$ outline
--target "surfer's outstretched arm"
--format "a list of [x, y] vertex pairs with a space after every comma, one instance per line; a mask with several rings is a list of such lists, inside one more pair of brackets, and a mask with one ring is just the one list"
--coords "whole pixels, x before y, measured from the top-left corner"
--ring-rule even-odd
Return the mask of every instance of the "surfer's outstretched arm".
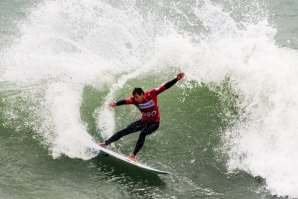
[[157, 95], [166, 90], [170, 88], [177, 83], [177, 81], [181, 80], [183, 78], [184, 74], [185, 73], [181, 72], [177, 74], [177, 77], [163, 85], [158, 88], [153, 89], [155, 90]]
[[110, 104], [110, 106], [114, 108], [114, 107], [128, 104], [133, 104], [131, 98], [126, 99], [120, 100], [116, 102], [112, 101]]
[[[170, 88], [180, 80], [184, 77], [184, 73], [182, 72], [181, 72], [177, 74], [177, 77], [163, 85], [158, 88], [153, 89], [150, 91], [149, 92], [155, 95], [157, 95], [166, 90]], [[123, 105], [128, 104], [134, 104], [134, 93], [133, 96], [130, 97], [126, 99], [120, 100], [116, 102], [112, 101], [110, 104], [110, 106], [114, 108], [114, 107]], [[140, 88], [134, 88], [136, 89], [140, 89], [143, 94], [144, 94], [143, 90]], [[139, 93], [138, 95], [140, 95]]]
[[114, 101], [110, 103], [110, 106], [113, 107], [122, 105], [126, 104], [126, 101], [124, 100], [120, 100], [116, 102], [114, 102]]

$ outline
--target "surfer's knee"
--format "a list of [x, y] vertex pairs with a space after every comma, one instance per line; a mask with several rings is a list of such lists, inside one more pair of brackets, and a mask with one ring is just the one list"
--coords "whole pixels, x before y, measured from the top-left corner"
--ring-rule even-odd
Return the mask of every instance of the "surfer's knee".
[[150, 126], [146, 128], [141, 131], [141, 134], [145, 134], [145, 136], [150, 134], [156, 131], [159, 127], [159, 123], [154, 123], [156, 124], [153, 124]]
[[145, 138], [147, 135], [146, 131], [141, 131], [139, 137], [139, 139], [145, 139]]

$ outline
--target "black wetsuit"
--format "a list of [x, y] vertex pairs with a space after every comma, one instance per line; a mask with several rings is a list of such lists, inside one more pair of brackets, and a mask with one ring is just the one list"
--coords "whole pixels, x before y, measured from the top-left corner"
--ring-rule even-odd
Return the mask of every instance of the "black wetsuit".
[[[134, 149], [133, 153], [136, 157], [137, 154], [143, 146], [145, 141], [146, 136], [152, 133], [158, 129], [159, 127], [159, 120], [154, 122], [146, 121], [145, 122], [143, 118], [141, 119], [136, 121], [127, 126], [125, 129], [119, 131], [112, 136], [107, 140], [105, 142], [106, 146], [118, 140], [122, 137], [129, 134], [139, 131], [141, 131], [137, 142]], [[173, 86], [178, 80], [179, 79], [175, 78], [159, 88], [160, 89], [158, 94], [163, 91]], [[116, 103], [117, 106], [128, 104], [128, 100], [121, 100]]]

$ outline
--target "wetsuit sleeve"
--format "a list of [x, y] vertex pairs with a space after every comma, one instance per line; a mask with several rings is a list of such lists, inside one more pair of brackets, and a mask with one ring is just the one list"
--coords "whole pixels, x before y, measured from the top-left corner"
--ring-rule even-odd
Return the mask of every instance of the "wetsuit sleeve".
[[123, 100], [120, 100], [116, 102], [116, 106], [119, 106], [127, 104], [133, 104], [133, 96], [132, 96], [128, 98]]
[[153, 89], [152, 92], [153, 92], [157, 95], [166, 90], [167, 89], [171, 88], [173, 85], [177, 83], [178, 79], [176, 78], [172, 80], [163, 85], [158, 88]]
[[116, 106], [118, 106], [126, 104], [126, 100], [120, 100], [116, 102]]
[[178, 79], [176, 78], [168, 82], [164, 85], [165, 89], [167, 89], [171, 87], [175, 84], [177, 83]]

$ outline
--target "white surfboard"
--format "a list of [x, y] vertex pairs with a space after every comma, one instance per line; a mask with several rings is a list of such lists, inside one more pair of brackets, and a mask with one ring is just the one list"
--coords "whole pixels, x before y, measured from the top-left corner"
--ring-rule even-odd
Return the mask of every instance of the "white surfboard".
[[159, 174], [171, 174], [168, 172], [159, 170], [140, 163], [139, 162], [130, 160], [129, 158], [115, 152], [103, 147], [99, 146], [97, 148], [92, 151], [95, 155], [99, 155], [101, 152], [101, 151], [113, 157], [123, 161], [127, 163], [140, 168], [145, 170]]

